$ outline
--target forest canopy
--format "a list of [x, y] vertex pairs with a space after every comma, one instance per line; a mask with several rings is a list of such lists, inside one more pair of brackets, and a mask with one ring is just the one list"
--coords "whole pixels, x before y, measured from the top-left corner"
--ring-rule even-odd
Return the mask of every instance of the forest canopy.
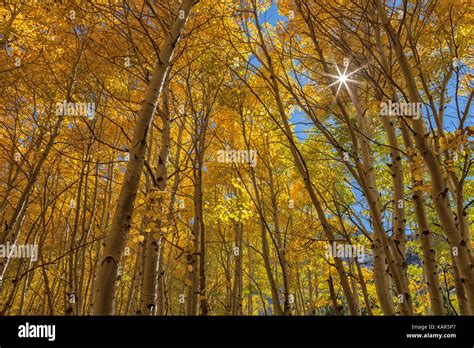
[[0, 0], [0, 314], [11, 315], [474, 315], [473, 171], [474, 127], [472, 109], [474, 68], [471, 1], [465, 0], [72, 0]]

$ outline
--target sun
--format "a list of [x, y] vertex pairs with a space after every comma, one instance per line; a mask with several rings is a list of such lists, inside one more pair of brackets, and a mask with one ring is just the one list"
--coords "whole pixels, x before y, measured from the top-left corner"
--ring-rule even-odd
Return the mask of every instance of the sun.
[[348, 76], [344, 74], [342, 75], [340, 75], [338, 79], [338, 81], [340, 84], [345, 83], [346, 83], [347, 79], [348, 81]]
[[335, 81], [325, 87], [329, 88], [337, 84], [338, 86], [337, 90], [335, 94], [335, 97], [337, 97], [342, 86], [343, 86], [347, 89], [349, 89], [350, 88], [349, 83], [354, 83], [359, 84], [360, 82], [351, 78], [351, 77], [364, 67], [360, 67], [352, 72], [348, 72], [349, 64], [345, 65], [344, 69], [345, 70], [341, 71], [338, 65], [334, 64], [337, 71], [337, 75], [327, 74], [323, 74], [325, 75], [335, 80]]

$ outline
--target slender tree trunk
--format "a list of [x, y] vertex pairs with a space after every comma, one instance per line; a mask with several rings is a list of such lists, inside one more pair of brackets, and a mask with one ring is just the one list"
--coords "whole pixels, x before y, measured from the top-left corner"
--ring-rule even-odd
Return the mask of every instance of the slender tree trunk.
[[329, 289], [331, 301], [332, 301], [336, 316], [337, 315], [341, 315], [341, 307], [338, 303], [336, 294], [335, 292], [333, 280], [331, 275], [329, 275], [328, 282]]
[[[289, 315], [291, 311], [290, 309], [289, 298], [290, 293], [289, 289], [288, 270], [288, 263], [286, 257], [286, 241], [283, 240], [281, 233], [279, 215], [279, 210], [277, 202], [277, 198], [275, 190], [274, 183], [272, 168], [269, 166], [269, 179], [270, 193], [272, 205], [272, 209], [274, 225], [276, 244], [276, 250], [278, 257], [279, 264], [281, 269], [282, 278], [284, 295], [284, 311], [285, 315]], [[267, 140], [267, 144], [269, 144], [268, 139]]]
[[366, 282], [363, 275], [361, 267], [357, 259], [354, 259], [358, 273], [359, 284], [360, 284], [364, 299], [365, 307], [366, 307], [367, 315], [371, 316], [373, 315], [371, 302], [368, 294]]
[[271, 265], [269, 245], [267, 237], [267, 230], [265, 224], [265, 218], [263, 208], [263, 204], [260, 197], [260, 193], [257, 184], [257, 179], [254, 171], [251, 167], [250, 172], [252, 184], [255, 194], [255, 198], [258, 211], [259, 211], [260, 219], [261, 242], [262, 248], [262, 255], [266, 272], [270, 287], [273, 307], [273, 311], [275, 315], [283, 315], [283, 311], [281, 305], [277, 287], [275, 279]]
[[242, 264], [243, 252], [242, 248], [243, 228], [243, 224], [240, 222], [235, 222], [235, 231], [234, 244], [235, 248], [232, 253], [234, 261], [234, 278], [232, 296], [232, 305], [231, 314], [237, 316], [242, 314], [242, 302], [243, 282], [242, 271], [243, 273]]
[[[144, 275], [143, 299], [141, 312], [145, 315], [150, 315], [156, 312], [157, 306], [156, 302], [157, 298], [157, 283], [159, 275], [159, 266], [160, 255], [163, 249], [162, 244], [163, 238], [161, 234], [160, 228], [167, 228], [160, 217], [152, 221], [158, 228], [151, 233], [147, 233], [146, 237], [145, 254], [146, 252]], [[163, 97], [162, 122], [161, 148], [158, 156], [158, 160], [153, 191], [162, 193], [157, 203], [159, 210], [164, 211], [164, 199], [163, 195], [166, 190], [168, 179], [168, 160], [171, 140], [170, 135], [169, 95], [168, 90], [169, 82], [164, 89]], [[150, 142], [150, 148], [152, 148], [152, 139]], [[149, 160], [152, 158], [149, 155]]]
[[148, 132], [163, 85], [169, 70], [174, 50], [194, 4], [194, 0], [183, 0], [181, 9], [183, 16], [179, 15], [174, 21], [166, 38], [161, 47], [158, 61], [149, 84], [147, 93], [137, 120], [131, 145], [129, 160], [110, 231], [106, 239], [102, 262], [99, 266], [94, 301], [94, 314], [99, 315], [114, 314], [113, 305], [118, 266], [125, 244], [132, 218], [132, 212], [143, 168]]

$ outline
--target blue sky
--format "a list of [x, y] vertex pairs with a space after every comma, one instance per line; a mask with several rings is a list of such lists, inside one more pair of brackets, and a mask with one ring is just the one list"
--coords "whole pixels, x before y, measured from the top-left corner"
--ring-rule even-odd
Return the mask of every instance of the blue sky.
[[[308, 136], [306, 132], [310, 127], [309, 121], [303, 112], [297, 109], [293, 114], [290, 119], [295, 126], [295, 135], [301, 140], [305, 140]], [[456, 102], [453, 97], [447, 105], [446, 104], [445, 118], [445, 122], [444, 126], [446, 131], [454, 131], [458, 125], [458, 121], [457, 117], [453, 117], [456, 113]], [[262, 23], [267, 22], [272, 25], [276, 25], [279, 20], [286, 21], [286, 17], [279, 14], [275, 1], [273, 1], [271, 6], [268, 10], [261, 14], [260, 19]], [[454, 96], [455, 92], [455, 74], [453, 74], [453, 78], [448, 87], [448, 93], [450, 96]], [[466, 103], [466, 98], [460, 98], [459, 103], [459, 109], [464, 110]], [[466, 121], [466, 126], [474, 125], [474, 118], [471, 114]], [[426, 107], [422, 114], [427, 118]], [[400, 6], [400, 1], [395, 1], [396, 6]]]
[[274, 0], [270, 8], [261, 15], [259, 19], [263, 22], [267, 22], [272, 25], [276, 24], [278, 20], [286, 20], [286, 17], [282, 16], [279, 15], [277, 6], [276, 5]]

